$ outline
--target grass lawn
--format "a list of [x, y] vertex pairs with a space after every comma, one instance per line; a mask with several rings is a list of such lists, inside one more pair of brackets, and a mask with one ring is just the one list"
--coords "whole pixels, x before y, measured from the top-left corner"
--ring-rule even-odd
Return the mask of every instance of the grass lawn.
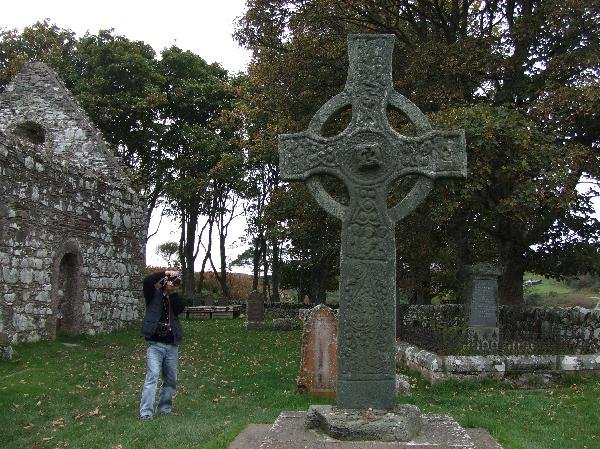
[[[248, 423], [272, 423], [281, 410], [306, 410], [311, 403], [327, 403], [302, 396], [294, 391], [299, 362], [300, 332], [244, 331], [242, 320], [184, 321], [185, 340], [181, 350], [178, 393], [174, 403], [178, 416], [156, 418], [152, 421], [138, 421], [137, 416], [139, 393], [145, 370], [145, 345], [136, 328], [102, 336], [70, 338], [17, 346], [18, 358], [11, 362], [0, 362], [0, 428], [2, 432], [2, 447], [6, 449], [41, 448], [121, 449], [138, 448], [224, 448]], [[486, 427], [506, 449], [600, 448], [600, 382], [599, 378], [567, 379], [554, 390], [514, 390], [507, 386], [489, 382], [481, 384], [448, 382], [431, 387], [415, 377], [413, 394], [402, 401], [418, 404], [425, 412], [450, 414], [466, 427]]]

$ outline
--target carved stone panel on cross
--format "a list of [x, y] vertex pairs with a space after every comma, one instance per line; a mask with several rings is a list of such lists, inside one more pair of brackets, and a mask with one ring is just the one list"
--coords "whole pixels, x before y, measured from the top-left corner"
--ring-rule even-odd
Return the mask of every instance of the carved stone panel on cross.
[[393, 129], [386, 120], [387, 129], [379, 130], [364, 128], [352, 129], [355, 125], [351, 125], [339, 135], [329, 138], [316, 135], [310, 130], [298, 134], [281, 136], [279, 148], [281, 161], [281, 173], [289, 180], [304, 180], [315, 174], [326, 173], [339, 177], [347, 184], [366, 185], [378, 185], [383, 187], [399, 177], [409, 174], [418, 174], [433, 178], [438, 177], [459, 176], [463, 167], [457, 150], [464, 146], [464, 133], [460, 131], [431, 131], [416, 137], [402, 136]]

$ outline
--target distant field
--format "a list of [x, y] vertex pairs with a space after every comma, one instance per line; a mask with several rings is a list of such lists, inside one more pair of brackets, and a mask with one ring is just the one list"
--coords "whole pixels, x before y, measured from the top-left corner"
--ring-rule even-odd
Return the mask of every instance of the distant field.
[[[540, 280], [541, 284], [525, 287], [524, 293], [526, 304], [533, 305], [562, 306], [567, 307], [578, 306], [593, 308], [600, 302], [600, 288], [598, 280], [583, 284], [590, 286], [580, 288], [568, 286], [566, 282], [559, 281], [531, 273], [526, 273], [523, 280]], [[252, 275], [237, 273], [228, 273], [228, 282], [232, 299], [239, 301], [245, 301], [252, 288]], [[205, 282], [204, 295], [210, 295], [217, 300], [222, 296], [218, 281], [211, 271], [204, 274]], [[297, 302], [297, 292], [293, 290], [281, 290], [280, 294], [282, 302]], [[327, 303], [331, 305], [337, 305], [339, 301], [339, 292], [327, 292]], [[150, 272], [166, 269], [163, 267], [147, 267], [146, 271]], [[199, 279], [199, 273], [196, 273], [196, 278]], [[262, 288], [262, 283], [258, 288]]]
[[525, 287], [525, 299], [527, 304], [534, 305], [563, 306], [567, 307], [576, 306], [591, 308], [595, 307], [600, 301], [600, 291], [596, 288], [591, 287], [581, 288], [575, 288], [569, 287], [566, 283], [527, 272], [523, 280], [541, 280], [541, 284]]

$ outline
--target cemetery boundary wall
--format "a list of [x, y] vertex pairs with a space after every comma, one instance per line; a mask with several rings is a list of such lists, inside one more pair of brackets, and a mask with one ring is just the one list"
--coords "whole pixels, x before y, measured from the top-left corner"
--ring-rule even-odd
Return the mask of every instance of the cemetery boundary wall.
[[[500, 334], [513, 340], [524, 340], [559, 341], [567, 347], [572, 348], [576, 354], [588, 354], [600, 352], [600, 310], [580, 307], [538, 307], [500, 306], [498, 317]], [[425, 332], [430, 332], [434, 333], [442, 331], [459, 334], [468, 327], [468, 319], [464, 305], [453, 304], [439, 305], [410, 305], [402, 304], [397, 306], [397, 335], [401, 338], [404, 329], [421, 329]]]

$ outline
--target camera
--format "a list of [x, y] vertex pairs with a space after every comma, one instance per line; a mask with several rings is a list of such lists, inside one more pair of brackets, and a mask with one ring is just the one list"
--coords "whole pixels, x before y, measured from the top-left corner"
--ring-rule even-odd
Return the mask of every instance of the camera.
[[182, 276], [180, 272], [178, 272], [174, 275], [167, 275], [161, 279], [160, 283], [161, 287], [161, 288], [165, 286], [167, 282], [171, 282], [174, 287], [176, 287], [180, 285], [182, 280]]

